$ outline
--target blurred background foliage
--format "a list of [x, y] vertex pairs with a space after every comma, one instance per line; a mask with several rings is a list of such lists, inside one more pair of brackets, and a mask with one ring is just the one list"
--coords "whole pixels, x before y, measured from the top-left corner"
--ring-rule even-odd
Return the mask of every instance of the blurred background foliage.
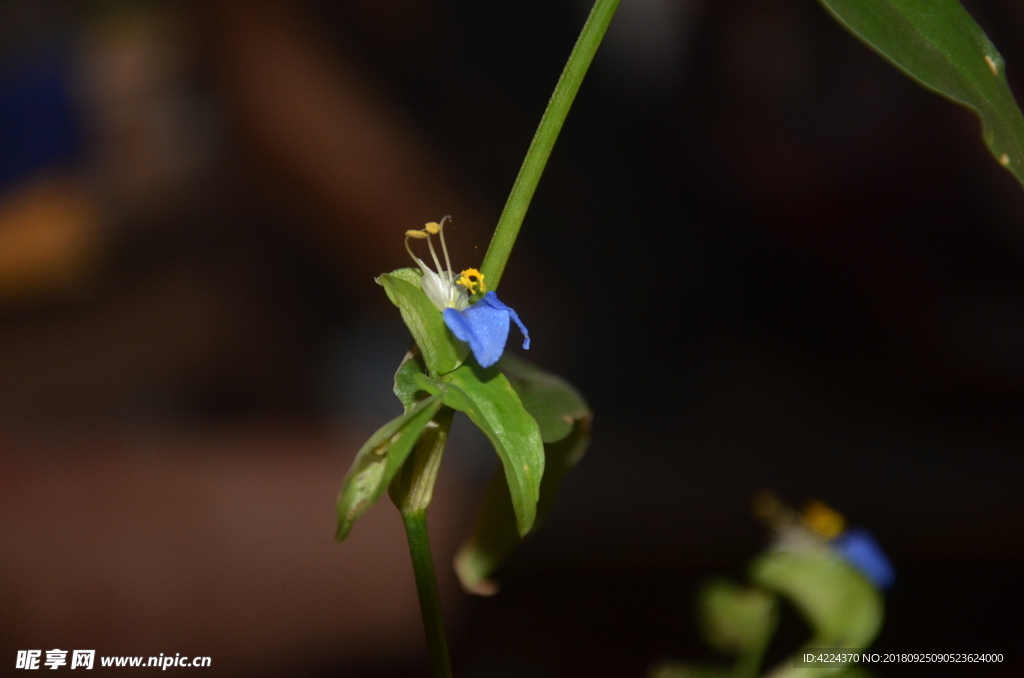
[[[550, 90], [588, 8], [583, 2], [479, 3], [437, 0], [346, 2], [73, 2], [10, 0], [0, 5], [0, 604], [1, 648], [96, 646], [100, 654], [176, 652], [211, 655], [225, 675], [413, 675], [424, 651], [398, 518], [371, 511], [341, 548], [331, 545], [335, 485], [363, 438], [400, 410], [388, 386], [409, 339], [371, 276], [406, 264], [400, 234], [449, 212], [458, 265], [476, 266]], [[694, 586], [712, 568], [738, 573], [762, 537], [745, 510], [752, 492], [769, 486], [796, 500], [819, 496], [873, 530], [900, 571], [877, 651], [1010, 652], [1020, 636], [1024, 372], [1024, 197], [1014, 179], [990, 160], [972, 115], [916, 86], [858, 43], [810, 0], [636, 0], [624, 3], [562, 133], [507, 271], [501, 295], [530, 324], [534, 361], [562, 374], [585, 393], [595, 412], [593, 445], [540, 530], [499, 574], [504, 592], [491, 600], [465, 601], [446, 583], [455, 669], [462, 675], [642, 675], [658, 656], [703, 656], [689, 607]], [[491, 467], [486, 442], [465, 432], [443, 470], [436, 512], [439, 560], [450, 560]], [[1010, 85], [1022, 93], [1024, 9], [1011, 0], [965, 2], [1005, 57]], [[797, 615], [784, 606], [768, 661], [779, 660], [808, 636]], [[916, 667], [883, 667], [876, 675], [916, 675]], [[971, 675], [1014, 675], [1007, 664]]]

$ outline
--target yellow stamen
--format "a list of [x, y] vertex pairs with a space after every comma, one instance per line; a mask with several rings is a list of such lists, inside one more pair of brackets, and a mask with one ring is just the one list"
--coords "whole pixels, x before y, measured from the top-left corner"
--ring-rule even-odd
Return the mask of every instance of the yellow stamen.
[[436, 222], [427, 222], [424, 228], [425, 232], [430, 234], [435, 235], [439, 233], [441, 229], [440, 225]]
[[484, 281], [484, 274], [474, 268], [463, 270], [456, 283], [461, 285], [468, 290], [471, 294], [482, 293], [486, 293], [486, 287]]
[[423, 230], [407, 230], [405, 234], [404, 245], [408, 253], [415, 263], [422, 269], [423, 265], [421, 261], [413, 252], [410, 246], [409, 241], [410, 238], [417, 239], [427, 239], [429, 244], [429, 235]]
[[809, 529], [827, 539], [831, 539], [842, 533], [845, 528], [845, 520], [842, 515], [821, 501], [812, 500], [806, 504], [801, 514], [801, 522]]

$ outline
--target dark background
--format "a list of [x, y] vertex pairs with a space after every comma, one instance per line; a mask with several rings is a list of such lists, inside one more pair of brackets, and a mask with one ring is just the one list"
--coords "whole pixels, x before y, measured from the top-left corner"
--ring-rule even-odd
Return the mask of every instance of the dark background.
[[[914, 84], [847, 34], [811, 0], [626, 1], [574, 106], [525, 222], [501, 290], [532, 331], [531, 359], [566, 376], [588, 397], [596, 414], [593, 447], [566, 485], [549, 520], [500, 573], [504, 592], [492, 599], [455, 602], [450, 631], [457, 673], [467, 676], [641, 676], [657, 658], [710, 659], [692, 623], [691, 600], [700, 579], [720, 571], [738, 577], [766, 537], [748, 509], [754, 491], [771, 487], [793, 505], [821, 498], [875, 533], [898, 569], [878, 652], [1002, 652], [1009, 662], [1000, 666], [881, 667], [876, 675], [1012, 675], [1022, 635], [1024, 351], [1024, 195], [1014, 178], [990, 158], [973, 115]], [[71, 141], [18, 163], [0, 192], [0, 208], [37, 180], [66, 187], [101, 215], [73, 251], [82, 273], [62, 277], [67, 258], [8, 283], [0, 315], [0, 437], [8, 467], [40, 482], [39, 456], [88, 469], [157, 457], [202, 465], [214, 457], [246, 469], [246, 441], [259, 441], [261, 458], [322, 459], [338, 482], [359, 440], [394, 413], [389, 377], [406, 344], [404, 330], [370, 275], [405, 265], [400, 233], [451, 211], [464, 266], [476, 265], [587, 7], [577, 2], [387, 2], [230, 3], [10, 3], [4, 37], [5, 74], [51, 62], [69, 119], [51, 123]], [[422, 675], [422, 647], [414, 627], [380, 651], [334, 647], [329, 623], [315, 642], [293, 643], [276, 631], [277, 654], [261, 666], [266, 675]], [[23, 624], [23, 586], [45, 588], [49, 574], [29, 575], [14, 552], [36, 549], [7, 521], [7, 624], [22, 647], [51, 646], [59, 631]], [[451, 490], [464, 495], [446, 515], [438, 561], [448, 559], [489, 467], [479, 441], [467, 433], [464, 453], [451, 456]], [[968, 5], [1006, 59], [1010, 84], [1020, 93], [1024, 10], [1009, 0], [985, 0]], [[781, 659], [804, 638], [796, 614], [788, 613], [770, 659]], [[111, 35], [132, 35], [149, 60], [95, 47]], [[168, 575], [222, 583], [201, 563]], [[118, 91], [133, 63], [157, 73]], [[255, 589], [295, 578], [284, 555], [280, 569]], [[31, 515], [24, 494], [13, 493], [8, 515]], [[336, 633], [345, 634], [366, 601], [350, 606]], [[119, 624], [149, 612], [111, 610]], [[297, 602], [291, 629], [301, 635], [305, 618]], [[161, 111], [147, 133], [139, 112]], [[224, 602], [223, 620], [247, 615]], [[144, 492], [128, 511], [155, 500]], [[9, 471], [9, 489], [26, 486]]]

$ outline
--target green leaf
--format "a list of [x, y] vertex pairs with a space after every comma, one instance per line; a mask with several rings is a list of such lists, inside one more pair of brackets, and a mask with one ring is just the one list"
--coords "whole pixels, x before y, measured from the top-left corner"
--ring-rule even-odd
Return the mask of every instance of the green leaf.
[[519, 396], [525, 408], [536, 420], [540, 428], [542, 438], [544, 443], [554, 443], [569, 435], [577, 421], [591, 415], [589, 407], [585, 400], [573, 386], [559, 376], [541, 369], [535, 365], [506, 351], [496, 366], [507, 378]]
[[389, 485], [389, 494], [396, 507], [403, 513], [419, 511], [425, 511], [431, 503], [437, 475], [447, 441], [454, 412], [451, 408], [442, 407], [423, 430], [415, 447]]
[[759, 656], [767, 645], [777, 625], [778, 613], [775, 597], [759, 589], [738, 585], [726, 579], [718, 578], [705, 583], [698, 592], [697, 609], [701, 630], [708, 645], [729, 656], [756, 654]]
[[455, 338], [445, 324], [442, 315], [424, 294], [419, 284], [420, 272], [414, 269], [406, 268], [383, 274], [376, 279], [384, 288], [391, 302], [399, 308], [402, 317], [421, 352], [426, 366], [431, 375], [440, 375], [452, 371], [464, 361], [469, 351], [469, 347]]
[[338, 525], [336, 538], [339, 542], [348, 535], [356, 519], [379, 499], [412, 450], [424, 428], [442, 406], [442, 398], [434, 396], [422, 400], [404, 414], [381, 427], [361, 448], [343, 481], [337, 501]]
[[420, 400], [428, 394], [418, 385], [414, 378], [416, 374], [424, 374], [426, 370], [419, 348], [414, 344], [405, 355], [394, 377], [394, 384], [393, 391], [404, 407], [405, 411], [409, 411]]
[[516, 517], [517, 528], [520, 535], [529, 531], [535, 520], [540, 485], [544, 472], [544, 456], [543, 445], [537, 423], [524, 408], [518, 396], [504, 375], [495, 368], [482, 369], [472, 361], [447, 374], [442, 381], [434, 381], [422, 375], [414, 377], [422, 388], [434, 395], [442, 395], [445, 405], [465, 413], [489, 438], [502, 462]]
[[[591, 415], [588, 405], [579, 393], [565, 380], [509, 353], [496, 364], [516, 391], [528, 413], [537, 421], [544, 444], [545, 470], [541, 484], [536, 527], [549, 511], [562, 478], [582, 457], [589, 443]], [[513, 552], [521, 540], [517, 527], [507, 486], [500, 474], [496, 474], [489, 486], [472, 533], [456, 553], [455, 568], [464, 590], [481, 595], [493, 595], [499, 587], [490, 578], [503, 561]]]
[[864, 649], [873, 641], [881, 626], [884, 608], [881, 594], [865, 577], [826, 547], [799, 552], [773, 552], [760, 557], [751, 565], [751, 579], [754, 584], [789, 599], [802, 614], [812, 630], [813, 636], [805, 647]]
[[705, 583], [698, 592], [696, 608], [699, 626], [706, 642], [717, 651], [736, 658], [729, 674], [734, 678], [752, 678], [758, 674], [764, 653], [767, 648], [778, 622], [778, 609], [776, 596], [759, 589], [736, 584], [724, 578], [716, 578]]
[[408, 267], [404, 268], [398, 269], [387, 274], [384, 274], [411, 284], [417, 287], [420, 287], [422, 278], [422, 272], [417, 268]]
[[[455, 569], [464, 590], [479, 595], [492, 595], [498, 591], [498, 584], [490, 579], [499, 566], [515, 549], [521, 541], [507, 484], [499, 472], [493, 477], [486, 493], [472, 533], [459, 549], [454, 560]], [[590, 441], [590, 417], [586, 416], [576, 421], [570, 434], [557, 442], [544, 444], [545, 470], [541, 485], [534, 531], [550, 510], [561, 480], [582, 457]]]
[[1024, 120], [1006, 80], [1003, 59], [978, 25], [957, 0], [819, 0], [838, 22], [906, 74], [928, 88], [974, 111], [981, 119], [984, 139], [994, 157], [1024, 184]]

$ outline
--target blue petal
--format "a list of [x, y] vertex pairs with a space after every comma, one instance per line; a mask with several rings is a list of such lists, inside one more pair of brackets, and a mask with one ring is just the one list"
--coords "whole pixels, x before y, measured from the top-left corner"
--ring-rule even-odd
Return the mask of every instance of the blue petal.
[[444, 309], [444, 319], [446, 324], [457, 338], [468, 343], [479, 364], [483, 367], [491, 366], [502, 356], [509, 329], [509, 314], [505, 311], [494, 308], [486, 304], [478, 303], [462, 312], [449, 308]]
[[525, 337], [523, 348], [529, 349], [529, 338], [528, 333], [515, 311], [501, 302], [494, 292], [488, 292], [476, 303], [462, 312], [448, 307], [443, 312], [445, 323], [457, 338], [468, 343], [478, 363], [483, 367], [490, 367], [501, 357], [506, 343], [510, 324], [510, 318], [516, 322]]
[[871, 534], [865, 529], [853, 529], [838, 536], [831, 543], [838, 550], [842, 557], [868, 577], [877, 587], [883, 590], [889, 588], [895, 581], [895, 572], [893, 566]]
[[495, 292], [491, 291], [485, 294], [477, 304], [485, 303], [495, 308], [507, 311], [510, 317], [516, 324], [524, 337], [522, 348], [528, 350], [530, 346], [530, 339], [528, 330], [521, 321], [517, 313], [510, 307], [499, 300]]

